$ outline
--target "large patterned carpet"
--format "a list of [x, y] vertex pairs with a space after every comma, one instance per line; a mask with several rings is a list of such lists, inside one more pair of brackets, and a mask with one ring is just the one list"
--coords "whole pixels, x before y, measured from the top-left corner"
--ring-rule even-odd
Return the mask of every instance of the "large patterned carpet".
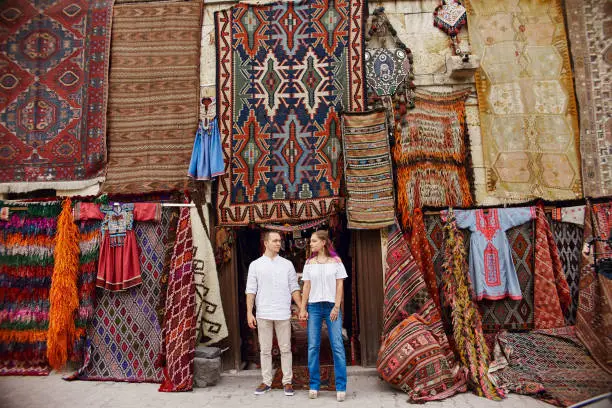
[[244, 225], [254, 222], [283, 221], [298, 218], [302, 220], [318, 218], [334, 212], [340, 204], [339, 196], [342, 177], [340, 111], [362, 111], [364, 107], [363, 29], [364, 1], [336, 2], [325, 0], [306, 0], [298, 2], [280, 2], [267, 5], [238, 4], [229, 9], [215, 13], [217, 61], [218, 117], [226, 164], [226, 174], [218, 179], [218, 221], [223, 225]]
[[64, 0], [11, 0], [0, 2], [0, 142], [0, 192], [15, 191], [30, 191], [42, 188], [77, 189], [95, 184], [103, 179], [106, 159], [106, 96], [113, 0], [102, 0], [94, 2], [76, 2]]
[[489, 1], [485, 0], [472, 0], [465, 5], [468, 10], [470, 42], [473, 54], [481, 58], [481, 67], [476, 73], [476, 82], [486, 176], [487, 192], [492, 197], [508, 200], [524, 200], [539, 197], [550, 200], [573, 199], [582, 197], [578, 116], [561, 0], [519, 2], [512, 0]]

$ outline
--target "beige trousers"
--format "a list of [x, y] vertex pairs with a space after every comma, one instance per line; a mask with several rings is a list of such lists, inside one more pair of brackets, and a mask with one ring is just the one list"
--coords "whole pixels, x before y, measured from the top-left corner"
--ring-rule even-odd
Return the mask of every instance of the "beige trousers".
[[291, 335], [291, 325], [290, 320], [277, 320], [257, 319], [258, 334], [260, 349], [260, 360], [263, 382], [268, 385], [272, 385], [272, 357], [271, 353], [273, 341], [273, 330], [275, 329], [277, 339], [281, 354], [281, 366], [283, 375], [282, 380], [282, 384], [291, 384], [293, 375], [292, 370]]

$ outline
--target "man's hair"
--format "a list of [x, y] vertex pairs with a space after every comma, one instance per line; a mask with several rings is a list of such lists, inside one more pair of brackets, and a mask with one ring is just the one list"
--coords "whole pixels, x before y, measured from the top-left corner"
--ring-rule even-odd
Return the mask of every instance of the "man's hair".
[[273, 234], [278, 234], [280, 238], [280, 234], [278, 231], [266, 230], [264, 233], [263, 237], [263, 241], [269, 241], [270, 239], [270, 235]]

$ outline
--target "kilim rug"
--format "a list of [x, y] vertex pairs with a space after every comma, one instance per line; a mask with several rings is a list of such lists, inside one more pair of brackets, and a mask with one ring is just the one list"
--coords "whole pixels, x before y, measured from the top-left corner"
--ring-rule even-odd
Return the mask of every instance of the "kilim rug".
[[589, 355], [588, 351], [576, 337], [572, 326], [559, 329], [536, 330], [522, 333], [501, 333], [499, 337], [499, 346], [495, 357], [501, 357], [507, 367], [493, 373], [500, 383], [510, 391], [525, 394], [533, 394], [537, 398], [558, 406], [567, 406], [610, 391], [612, 376], [604, 371]]
[[386, 113], [383, 109], [364, 113], [343, 113], [342, 118], [342, 138], [344, 154], [345, 175], [347, 194], [347, 203], [346, 207], [348, 227], [352, 229], [377, 229], [393, 224], [395, 220], [393, 174], [390, 153]]
[[[198, 208], [194, 207], [189, 209], [192, 228], [193, 246], [193, 271], [195, 279], [196, 303], [196, 344], [210, 345], [218, 342], [228, 336], [228, 329], [223, 308], [215, 258], [210, 239], [198, 212]], [[210, 225], [207, 206], [203, 205], [201, 210], [210, 232]]]
[[549, 223], [542, 207], [538, 206], [536, 210], [536, 229], [534, 279], [534, 329], [548, 329], [565, 327], [564, 311], [568, 308], [571, 301], [569, 287], [566, 280], [562, 265]]
[[610, 68], [612, 61], [612, 34], [609, 29], [612, 19], [609, 9], [609, 2], [597, 0], [564, 0], [567, 16], [568, 35], [572, 59], [580, 118], [580, 147], [582, 158], [582, 174], [584, 195], [588, 197], [612, 196], [612, 151], [608, 148], [612, 142], [610, 123], [611, 106], [607, 86], [612, 80], [612, 72]]
[[493, 2], [482, 0], [471, 0], [465, 5], [468, 11], [470, 44], [475, 55], [481, 58], [481, 67], [476, 73], [476, 84], [478, 97], [486, 179], [479, 181], [486, 185], [489, 196], [509, 200], [523, 200], [540, 197], [550, 200], [573, 199], [582, 197], [578, 119], [561, 0], [532, 1], [523, 6], [512, 0]]
[[181, 190], [187, 186], [187, 172], [193, 144], [193, 137], [198, 126], [199, 72], [199, 59], [201, 28], [201, 1], [184, 1], [180, 2], [163, 2], [129, 3], [116, 5], [113, 17], [113, 25], [108, 116], [108, 132], [109, 160], [106, 181], [101, 188], [109, 193], [140, 193], [176, 189]]
[[171, 211], [163, 209], [161, 223], [136, 223], [134, 228], [140, 250], [140, 262], [142, 274], [142, 284], [125, 292], [114, 292], [98, 289], [93, 321], [87, 331], [87, 347], [83, 367], [66, 379], [139, 382], [162, 382], [162, 369], [154, 367], [161, 347], [161, 331], [155, 311], [156, 302], [160, 294], [160, 281], [164, 258], [165, 242], [167, 238], [169, 219]]
[[583, 228], [577, 224], [562, 222], [552, 222], [551, 226], [555, 242], [559, 252], [564, 272], [570, 291], [571, 302], [565, 314], [565, 322], [567, 326], [575, 324], [578, 303], [579, 283], [581, 254], [583, 239]]
[[397, 169], [398, 206], [401, 214], [403, 224], [407, 226], [414, 209], [426, 206], [435, 207], [457, 206], [462, 207], [470, 206], [473, 202], [470, 182], [471, 166], [469, 160], [469, 142], [465, 117], [465, 101], [469, 95], [469, 89], [446, 94], [420, 91], [415, 93], [415, 108], [409, 111], [405, 116], [407, 123], [397, 135], [393, 151], [393, 156]]
[[466, 381], [464, 372], [458, 366], [443, 328], [439, 312], [430, 296], [421, 272], [414, 261], [407, 242], [397, 224], [389, 228], [384, 288], [383, 326], [382, 343], [378, 354], [377, 369], [384, 380], [407, 393], [410, 401], [419, 402], [443, 399], [466, 390]]
[[[598, 253], [598, 257], [605, 256], [612, 257], [612, 249], [603, 242], [596, 242], [589, 252], [583, 251], [580, 265], [579, 300], [576, 321], [576, 334], [589, 351], [595, 360], [612, 375], [612, 280], [608, 279], [594, 270], [594, 253]], [[603, 239], [608, 239], [610, 230], [610, 214], [612, 214], [612, 201], [603, 204], [587, 205], [585, 216], [584, 237], [584, 242], [589, 242], [594, 236]]]
[[61, 203], [17, 205], [0, 201], [0, 206], [7, 215], [0, 220], [0, 375], [48, 375], [50, 370], [46, 359], [46, 344], [49, 321], [49, 293], [53, 270], [54, 238], [61, 207]]
[[0, 85], [2, 92], [0, 99], [0, 192], [22, 192], [45, 188], [70, 190], [84, 188], [103, 180], [106, 158], [106, 112], [110, 35], [113, 0], [104, 0], [93, 2], [70, 2], [59, 0], [8, 0], [0, 3], [0, 24], [3, 28], [0, 34]]
[[166, 311], [162, 336], [163, 340], [159, 360], [163, 370], [163, 382], [158, 390], [162, 392], [191, 391], [193, 386], [193, 363], [195, 356], [196, 324], [196, 291], [193, 266], [193, 243], [189, 207], [181, 207], [180, 212], [175, 245], [173, 251], [172, 262], [167, 285], [166, 306]]
[[229, 9], [215, 12], [217, 63], [217, 110], [227, 172], [218, 181], [218, 220], [221, 225], [244, 225], [251, 223], [314, 219], [329, 215], [340, 206], [340, 186], [342, 178], [340, 111], [362, 112], [365, 107], [365, 83], [363, 62], [365, 1], [336, 2], [326, 0], [305, 0], [298, 2], [281, 2], [265, 5], [238, 4]]
[[[522, 330], [533, 328], [534, 316], [533, 296], [534, 284], [533, 276], [534, 260], [534, 223], [530, 222], [506, 231], [511, 248], [512, 257], [523, 296], [522, 300], [513, 300], [508, 298], [498, 301], [484, 300], [477, 302], [482, 318], [483, 331], [495, 332], [501, 329]], [[439, 216], [429, 215], [425, 217], [427, 238], [433, 250], [432, 257], [439, 287], [441, 287], [442, 265], [444, 261], [444, 241], [443, 228], [444, 224]], [[464, 242], [466, 246], [466, 253], [469, 253], [469, 231], [460, 230], [464, 235]], [[450, 312], [449, 308], [443, 308], [443, 314], [445, 321], [450, 321]], [[439, 293], [442, 298], [445, 294]]]

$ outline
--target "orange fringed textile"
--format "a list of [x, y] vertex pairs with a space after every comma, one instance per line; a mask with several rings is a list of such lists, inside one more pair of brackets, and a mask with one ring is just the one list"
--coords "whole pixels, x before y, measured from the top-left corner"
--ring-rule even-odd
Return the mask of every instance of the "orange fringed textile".
[[413, 256], [417, 264], [421, 270], [429, 292], [441, 316], [442, 314], [439, 293], [437, 286], [436, 276], [433, 265], [432, 249], [428, 241], [423, 218], [423, 214], [420, 208], [414, 209], [414, 216], [412, 219], [412, 224], [410, 240], [410, 246], [412, 250]]
[[71, 347], [76, 337], [75, 318], [75, 313], [79, 305], [77, 286], [77, 277], [79, 266], [79, 232], [72, 215], [71, 201], [68, 197], [64, 202], [62, 212], [59, 216], [56, 237], [56, 244], [54, 252], [55, 260], [51, 284], [50, 297], [49, 325], [47, 345], [47, 356], [50, 366], [55, 369], [59, 369], [65, 365], [68, 357], [68, 351]]

